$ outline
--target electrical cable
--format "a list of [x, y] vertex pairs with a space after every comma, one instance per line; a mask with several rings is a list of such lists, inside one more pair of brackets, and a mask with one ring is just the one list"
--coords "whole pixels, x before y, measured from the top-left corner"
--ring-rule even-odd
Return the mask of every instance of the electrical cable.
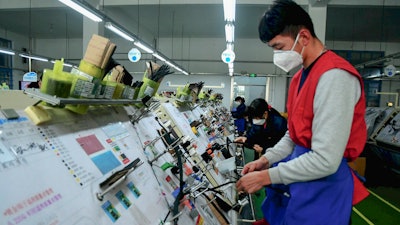
[[197, 190], [202, 190], [213, 191], [211, 192], [217, 193], [222, 195], [225, 192], [221, 191], [217, 190], [217, 189], [229, 184], [234, 183], [236, 183], [236, 181], [230, 181], [228, 182], [227, 182], [218, 186], [211, 188], [200, 188]]
[[236, 181], [229, 181], [227, 182], [212, 188], [209, 189], [212, 190], [213, 190], [213, 191], [224, 186], [230, 184], [238, 182]]
[[[178, 146], [174, 146], [176, 147], [174, 148], [177, 159], [177, 165], [179, 169], [179, 192], [174, 202], [173, 207], [173, 216], [175, 216], [178, 214], [180, 201], [184, 197], [183, 190], [184, 183], [183, 180], [183, 166], [181, 156], [181, 154]], [[173, 141], [169, 135], [165, 137], [165, 141], [169, 144], [170, 144], [174, 143], [174, 139]], [[175, 218], [174, 220], [174, 224], [177, 225], [178, 218]]]
[[171, 212], [170, 210], [169, 210], [162, 223], [164, 224], [169, 216]]
[[[183, 173], [182, 162], [180, 157], [180, 153], [179, 148], [176, 152], [177, 156], [177, 162], [179, 169], [179, 192], [174, 202], [173, 215], [174, 216], [178, 214], [179, 207], [180, 201], [184, 197], [183, 190], [184, 183], [183, 180]], [[177, 217], [174, 221], [174, 224], [178, 225], [177, 224], [178, 219]]]
[[[179, 206], [180, 202], [183, 198], [186, 193], [183, 192], [184, 183], [183, 180], [183, 165], [181, 155], [182, 157], [181, 152], [179, 146], [175, 146], [175, 151], [177, 159], [177, 165], [179, 169], [179, 192], [173, 204], [172, 212], [174, 217], [177, 216], [175, 217], [177, 218], [173, 219], [175, 225], [177, 225], [178, 219], [177, 215], [179, 214], [178, 209], [179, 211]], [[208, 191], [211, 191], [218, 194], [222, 194], [224, 193], [218, 190], [218, 189], [224, 186], [232, 183], [236, 183], [236, 181], [230, 181], [212, 188], [209, 188]], [[174, 143], [174, 140], [170, 138], [172, 137], [168, 135], [163, 139], [169, 144]], [[212, 203], [215, 208], [222, 216], [225, 221], [228, 221], [215, 203]], [[159, 184], [161, 184], [161, 182], [159, 181], [155, 171], [153, 165], [151, 165], [152, 172], [156, 179]], [[158, 117], [155, 117], [156, 120], [162, 129], [162, 130], [166, 131], [166, 129], [160, 122]], [[142, 148], [146, 148], [145, 147], [142, 143], [136, 127], [134, 127], [135, 132], [136, 132], [140, 142], [142, 144]], [[171, 209], [167, 214], [163, 221], [164, 224], [171, 213]], [[164, 198], [166, 202], [168, 207], [170, 208], [170, 206], [167, 199], [165, 195], [164, 194]], [[180, 146], [185, 152], [186, 150], [186, 146], [182, 145], [184, 146]], [[209, 199], [204, 193], [202, 193], [205, 197]], [[160, 188], [160, 192], [163, 194], [162, 190]], [[210, 165], [206, 164], [206, 168]], [[205, 174], [202, 175], [205, 176]], [[167, 132], [170, 133], [172, 132]]]
[[[184, 184], [183, 179], [183, 165], [181, 157], [181, 153], [178, 146], [175, 146], [174, 150], [177, 158], [177, 166], [179, 169], [179, 192], [174, 202], [173, 209], [173, 216], [176, 216], [178, 213], [180, 201], [183, 197], [184, 196], [183, 189]], [[163, 140], [164, 141], [169, 145], [173, 144], [175, 141], [168, 135], [164, 136]], [[167, 132], [166, 128], [162, 125], [158, 117], [155, 117], [155, 119], [165, 133], [170, 133], [173, 131]], [[178, 218], [174, 219], [174, 224], [178, 225], [177, 224]]]
[[[162, 184], [158, 178], [155, 171], [152, 164], [151, 166], [150, 164], [150, 168], [152, 169], [152, 172], [158, 184], [159, 184], [158, 189], [159, 189], [159, 193], [163, 196], [167, 206], [168, 206], [168, 209], [170, 209], [171, 208], [168, 201], [166, 196], [162, 190], [161, 187]], [[136, 133], [139, 140], [139, 142], [142, 146], [142, 150], [145, 146], [141, 143], [143, 143], [139, 135], [139, 131], [138, 133], [136, 126], [133, 126], [134, 129]], [[170, 212], [170, 210], [169, 210], [168, 211], [167, 218]], [[148, 157], [145, 154], [146, 158]]]

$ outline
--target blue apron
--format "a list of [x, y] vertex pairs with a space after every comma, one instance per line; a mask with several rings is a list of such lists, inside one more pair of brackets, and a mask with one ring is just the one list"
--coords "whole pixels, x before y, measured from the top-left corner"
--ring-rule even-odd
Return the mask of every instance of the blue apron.
[[[316, 180], [305, 182], [298, 182], [287, 185], [280, 184], [271, 185], [271, 188], [266, 187], [266, 194], [267, 196], [262, 205], [262, 209], [265, 219], [272, 225], [292, 225], [297, 224], [301, 225], [305, 224], [310, 225], [345, 225], [349, 224], [352, 206], [353, 188], [353, 180], [350, 169], [347, 164], [347, 160], [343, 159], [340, 164], [338, 170], [332, 175]], [[300, 146], [296, 146], [292, 154], [282, 161], [287, 161], [295, 158], [311, 150]]]
[[245, 131], [245, 127], [246, 123], [245, 125], [246, 122], [244, 118], [240, 118], [235, 120], [234, 119], [234, 123], [237, 128], [237, 129], [239, 132], [243, 132]]

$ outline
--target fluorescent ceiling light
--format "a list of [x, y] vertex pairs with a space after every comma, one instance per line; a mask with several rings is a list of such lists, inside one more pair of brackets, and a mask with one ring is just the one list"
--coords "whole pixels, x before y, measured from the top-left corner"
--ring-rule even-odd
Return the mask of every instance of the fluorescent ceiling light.
[[235, 28], [233, 24], [226, 24], [225, 27], [226, 42], [231, 43], [235, 42], [234, 41], [234, 28]]
[[103, 20], [99, 16], [92, 12], [88, 9], [87, 10], [86, 6], [82, 5], [76, 1], [70, 0], [59, 0], [59, 1], [73, 9], [77, 11], [83, 15], [96, 22], [100, 22]]
[[146, 52], [151, 54], [155, 52], [152, 50], [153, 49], [145, 45], [140, 42], [136, 41], [135, 43], [134, 41], [134, 45], [135, 45], [140, 48]]
[[130, 35], [125, 32], [120, 28], [114, 25], [110, 22], [107, 22], [105, 25], [105, 27], [121, 37], [129, 41], [133, 42], [134, 40]]
[[177, 66], [174, 66], [175, 69], [182, 73], [186, 75], [188, 75], [190, 74], [181, 68]]
[[235, 16], [236, 0], [223, 0], [224, 16], [225, 21], [232, 22], [236, 21], [235, 20]]
[[15, 55], [15, 52], [11, 50], [4, 49], [0, 49], [0, 53], [2, 53], [10, 55]]
[[165, 61], [165, 65], [166, 64], [178, 71], [186, 75], [189, 75], [189, 73], [173, 63], [169, 61]]
[[165, 62], [166, 60], [166, 59], [159, 55], [160, 54], [154, 53], [153, 52], [153, 56], [159, 59], [160, 60]]
[[176, 70], [180, 72], [184, 72], [184, 70], [180, 68], [180, 67], [169, 61], [165, 61], [165, 63]]
[[24, 54], [23, 55], [22, 53], [18, 55], [21, 56], [21, 57], [35, 60], [40, 61], [48, 62], [49, 60], [47, 58], [36, 56]]
[[180, 68], [175, 65], [171, 66], [176, 70], [180, 72], [182, 71]]
[[67, 67], [73, 67], [73, 65], [72, 64], [64, 63], [63, 65]]
[[174, 68], [175, 68], [175, 65], [168, 61], [165, 61], [166, 64]]
[[[63, 65], [69, 67], [74, 67], [74, 65], [67, 63], [64, 62]], [[54, 60], [49, 61], [54, 64], [56, 61]]]

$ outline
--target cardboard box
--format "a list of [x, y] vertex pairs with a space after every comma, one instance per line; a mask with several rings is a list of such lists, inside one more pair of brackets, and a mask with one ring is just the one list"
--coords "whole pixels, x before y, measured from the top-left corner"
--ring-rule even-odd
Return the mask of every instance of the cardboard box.
[[366, 157], [358, 157], [355, 161], [351, 162], [348, 163], [348, 165], [360, 175], [364, 177], [365, 176], [366, 162]]
[[109, 48], [107, 50], [103, 59], [103, 61], [100, 67], [102, 69], [104, 69], [107, 65], [116, 48], [116, 45], [114, 43], [110, 43]]
[[123, 78], [124, 74], [124, 70], [122, 66], [118, 65], [117, 66], [113, 68], [111, 74], [111, 78], [110, 76], [111, 81], [114, 81], [120, 83]]
[[[92, 37], [89, 42], [84, 56], [83, 59], [88, 62], [99, 67], [99, 68], [104, 69], [105, 65], [104, 61], [108, 61], [108, 59], [105, 60], [107, 53], [110, 54], [113, 52], [113, 45], [115, 49], [115, 44], [112, 44], [110, 40], [108, 39], [95, 34], [93, 34]], [[111, 45], [111, 50], [110, 48]]]

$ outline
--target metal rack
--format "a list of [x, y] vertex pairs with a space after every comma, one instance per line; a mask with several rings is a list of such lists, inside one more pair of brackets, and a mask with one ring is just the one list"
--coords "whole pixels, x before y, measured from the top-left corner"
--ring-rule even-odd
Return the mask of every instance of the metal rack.
[[52, 96], [41, 92], [40, 91], [39, 89], [32, 88], [28, 88], [24, 90], [24, 93], [34, 98], [48, 103], [53, 105], [72, 104], [85, 104], [89, 105], [116, 104], [131, 104], [142, 103], [142, 101], [140, 100], [122, 99], [95, 99], [73, 98], [60, 98], [56, 96]]

